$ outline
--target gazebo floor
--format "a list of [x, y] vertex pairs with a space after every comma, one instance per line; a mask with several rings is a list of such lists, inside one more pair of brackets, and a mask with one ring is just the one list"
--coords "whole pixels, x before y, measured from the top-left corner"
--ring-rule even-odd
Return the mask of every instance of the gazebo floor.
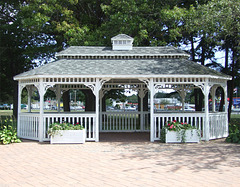
[[149, 142], [150, 140], [150, 132], [101, 132], [99, 136], [99, 141], [102, 142]]

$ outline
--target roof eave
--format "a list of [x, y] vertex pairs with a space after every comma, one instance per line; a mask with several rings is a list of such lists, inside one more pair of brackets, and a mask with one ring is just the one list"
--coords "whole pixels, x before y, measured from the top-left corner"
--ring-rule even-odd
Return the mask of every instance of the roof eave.
[[232, 77], [228, 76], [207, 75], [176, 75], [178, 74], [174, 75], [158, 74], [160, 75], [40, 75], [22, 76], [15, 76], [13, 79], [17, 81], [22, 80], [38, 78], [114, 78], [124, 79], [131, 78], [137, 79], [140, 78], [174, 78], [206, 78], [219, 79], [228, 80], [232, 80]]

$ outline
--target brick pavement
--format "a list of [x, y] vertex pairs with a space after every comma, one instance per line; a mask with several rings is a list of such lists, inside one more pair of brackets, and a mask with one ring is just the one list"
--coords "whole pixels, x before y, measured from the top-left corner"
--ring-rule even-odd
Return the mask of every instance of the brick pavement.
[[126, 141], [110, 142], [88, 142], [84, 144], [52, 145], [45, 143], [41, 143], [30, 141], [26, 141], [20, 144], [0, 145], [0, 187], [29, 186], [47, 186], [51, 187], [58, 186], [81, 186], [86, 187], [99, 186], [114, 187], [139, 186], [143, 187], [148, 186], [240, 186], [240, 145], [236, 144], [228, 144], [221, 140], [205, 142], [197, 144], [166, 144], [158, 143]]

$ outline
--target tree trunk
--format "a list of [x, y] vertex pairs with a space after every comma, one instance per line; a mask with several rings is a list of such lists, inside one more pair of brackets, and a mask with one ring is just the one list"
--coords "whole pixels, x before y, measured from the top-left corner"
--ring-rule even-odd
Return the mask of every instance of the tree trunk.
[[93, 90], [83, 90], [82, 92], [84, 93], [85, 97], [85, 111], [95, 111], [95, 96], [92, 91]]
[[228, 71], [228, 64], [229, 52], [229, 48], [230, 47], [226, 46], [225, 53], [225, 69], [224, 67], [225, 72], [223, 73], [227, 73]]
[[232, 79], [233, 80], [229, 81], [229, 98], [228, 113], [228, 121], [230, 121], [231, 117], [232, 106], [233, 102], [233, 97], [234, 87], [235, 71], [235, 64], [236, 54], [236, 50], [234, 46], [233, 50], [232, 65], [232, 69], [231, 73]]
[[106, 112], [106, 96], [104, 95], [102, 99], [102, 112]]
[[198, 89], [194, 89], [195, 104], [195, 110], [198, 111], [202, 111], [203, 105], [203, 94], [201, 90], [202, 89], [196, 88]]
[[63, 106], [64, 112], [69, 112], [70, 110], [70, 103], [69, 90], [67, 91], [65, 91], [62, 96], [63, 100]]
[[148, 93], [146, 93], [145, 97], [143, 99], [143, 111], [148, 111]]
[[[18, 82], [16, 81], [14, 81], [13, 85], [14, 83], [14, 91], [13, 95], [14, 93], [13, 98], [13, 114], [14, 118], [16, 118], [17, 120], [18, 114]], [[30, 107], [32, 106], [27, 106]]]
[[191, 60], [194, 61], [195, 61], [195, 52], [194, 45], [193, 34], [190, 39], [191, 45]]
[[202, 39], [202, 43], [201, 41], [202, 45], [202, 49], [201, 60], [201, 65], [205, 65], [205, 57], [206, 59], [205, 54], [206, 50], [205, 45], [205, 36], [206, 38], [205, 33]]
[[232, 81], [229, 81], [229, 99], [228, 114], [228, 122], [230, 122], [231, 116], [232, 107], [233, 101], [233, 96], [234, 84], [234, 80], [230, 80]]

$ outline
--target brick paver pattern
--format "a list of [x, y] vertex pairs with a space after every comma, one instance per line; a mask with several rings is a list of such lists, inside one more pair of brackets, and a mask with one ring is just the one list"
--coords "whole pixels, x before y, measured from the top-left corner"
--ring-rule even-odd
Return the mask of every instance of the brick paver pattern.
[[170, 144], [143, 142], [88, 142], [84, 144], [58, 144], [52, 145], [48, 143], [40, 143], [32, 141], [27, 141], [18, 144], [4, 145], [0, 145], [0, 186], [9, 187], [18, 186], [38, 186], [72, 186], [95, 187], [97, 186], [106, 187], [110, 186], [115, 187], [138, 186], [140, 187], [151, 186], [240, 186], [240, 144], [227, 144], [222, 140], [217, 141], [203, 142], [196, 144]]

